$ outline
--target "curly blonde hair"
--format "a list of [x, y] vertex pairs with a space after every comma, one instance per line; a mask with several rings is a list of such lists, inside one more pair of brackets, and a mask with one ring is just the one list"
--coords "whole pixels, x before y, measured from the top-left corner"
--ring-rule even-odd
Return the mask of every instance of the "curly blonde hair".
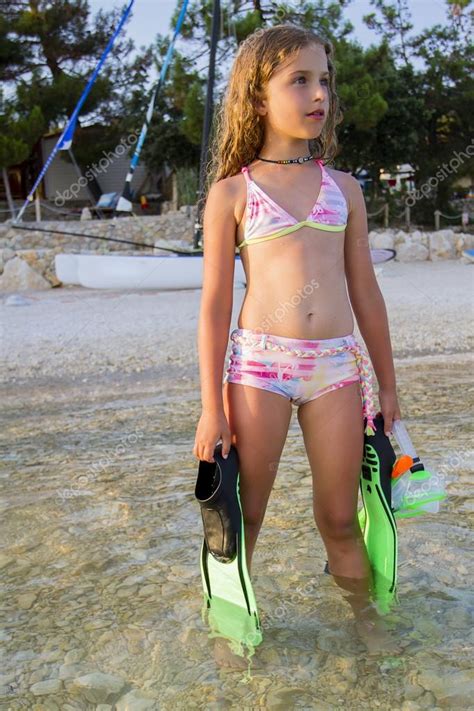
[[207, 165], [205, 190], [206, 196], [212, 183], [238, 173], [243, 165], [251, 164], [263, 146], [264, 136], [264, 126], [255, 108], [256, 104], [263, 96], [265, 87], [279, 65], [302, 48], [312, 44], [318, 44], [324, 47], [326, 53], [329, 73], [329, 109], [327, 119], [319, 137], [309, 140], [310, 153], [328, 162], [336, 155], [338, 146], [335, 127], [344, 120], [335, 88], [335, 71], [332, 43], [314, 32], [291, 24], [280, 24], [267, 28], [259, 28], [249, 35], [239, 46], [224, 96], [215, 113], [210, 148], [211, 158]]

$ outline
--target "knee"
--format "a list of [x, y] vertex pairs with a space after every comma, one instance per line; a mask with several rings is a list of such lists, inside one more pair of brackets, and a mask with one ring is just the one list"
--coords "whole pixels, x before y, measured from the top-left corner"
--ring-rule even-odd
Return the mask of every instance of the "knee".
[[245, 512], [243, 515], [244, 524], [246, 532], [257, 532], [257, 534], [260, 529], [263, 521], [263, 514], [259, 511], [253, 511]]
[[326, 539], [330, 539], [336, 541], [352, 540], [361, 534], [357, 521], [353, 515], [347, 515], [339, 511], [333, 512], [326, 512], [322, 514], [315, 515], [316, 524], [322, 536]]

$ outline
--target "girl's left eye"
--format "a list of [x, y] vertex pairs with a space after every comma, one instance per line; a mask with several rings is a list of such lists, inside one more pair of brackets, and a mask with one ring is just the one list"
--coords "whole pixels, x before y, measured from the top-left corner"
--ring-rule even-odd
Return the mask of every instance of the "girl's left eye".
[[[305, 79], [307, 78], [302, 75], [295, 79], [295, 83], [301, 79], [307, 80]], [[327, 84], [329, 83], [329, 80], [327, 78], [323, 78], [321, 81]]]

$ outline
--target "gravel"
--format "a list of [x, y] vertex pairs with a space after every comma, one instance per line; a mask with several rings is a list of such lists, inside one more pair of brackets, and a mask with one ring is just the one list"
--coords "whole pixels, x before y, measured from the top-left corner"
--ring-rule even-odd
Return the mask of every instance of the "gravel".
[[[78, 287], [62, 287], [45, 292], [38, 291], [2, 296], [0, 304], [0, 321], [3, 333], [0, 354], [0, 382], [6, 384], [32, 378], [71, 378], [120, 372], [130, 374], [151, 371], [163, 376], [171, 372], [181, 372], [198, 378], [197, 349], [197, 328], [201, 290], [171, 291], [127, 291], [91, 290]], [[395, 360], [411, 358], [454, 357], [472, 351], [473, 322], [474, 266], [458, 260], [435, 262], [404, 263], [390, 262], [376, 267], [377, 277], [386, 302]], [[234, 306], [231, 329], [237, 327], [237, 319], [245, 292], [242, 287], [234, 290]]]

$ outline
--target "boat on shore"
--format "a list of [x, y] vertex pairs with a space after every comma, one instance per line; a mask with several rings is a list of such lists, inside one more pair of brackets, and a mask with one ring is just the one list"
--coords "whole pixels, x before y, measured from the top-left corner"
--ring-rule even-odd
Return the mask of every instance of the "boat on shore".
[[[65, 284], [97, 289], [132, 289], [169, 290], [196, 289], [202, 287], [203, 273], [203, 251], [189, 252], [177, 251], [171, 254], [140, 255], [100, 254], [59, 254], [55, 256], [55, 268], [57, 277]], [[371, 254], [373, 264], [380, 264], [394, 258], [396, 253], [393, 249], [372, 249]], [[246, 287], [246, 278], [240, 255], [235, 254], [234, 282], [236, 286]]]
[[[203, 254], [178, 254], [165, 255], [61, 254], [55, 256], [55, 269], [57, 277], [65, 284], [76, 285], [97, 289], [128, 289], [153, 290], [194, 289], [202, 287], [203, 273]], [[240, 257], [236, 255], [235, 261], [234, 284], [245, 287], [246, 279]]]

